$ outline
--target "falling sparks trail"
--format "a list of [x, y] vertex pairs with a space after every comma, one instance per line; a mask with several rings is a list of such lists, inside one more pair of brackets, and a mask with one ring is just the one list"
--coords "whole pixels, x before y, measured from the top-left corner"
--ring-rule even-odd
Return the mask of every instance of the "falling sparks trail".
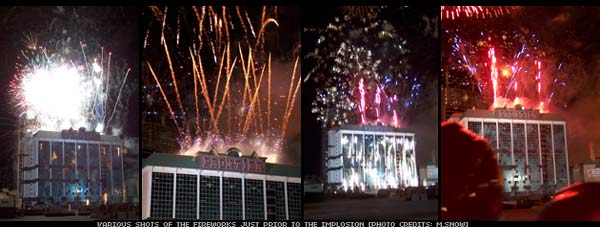
[[154, 72], [150, 63], [147, 63], [148, 66], [153, 77], [157, 84], [167, 106], [172, 119], [175, 124], [176, 127], [179, 132], [180, 136], [182, 134], [175, 117], [173, 109], [172, 109], [167, 97], [162, 88], [159, 81]]
[[[520, 31], [504, 31], [492, 33], [480, 32], [471, 34], [455, 29], [448, 29], [443, 33], [448, 36], [448, 58], [444, 60], [444, 71], [448, 72], [449, 87], [461, 87], [472, 86], [475, 95], [482, 95], [481, 104], [488, 104], [490, 109], [501, 108], [514, 108], [517, 104], [521, 108], [530, 108], [537, 109], [541, 112], [547, 112], [552, 108], [566, 108], [566, 105], [552, 102], [554, 96], [559, 93], [567, 92], [567, 85], [572, 74], [571, 70], [579, 71], [572, 65], [567, 72], [563, 67], [564, 60], [548, 54], [553, 52], [551, 47], [544, 46], [535, 33], [524, 33]], [[551, 66], [556, 64], [556, 68]]]
[[441, 13], [442, 19], [451, 20], [455, 20], [460, 18], [475, 19], [480, 19], [493, 18], [508, 14], [515, 10], [518, 7], [512, 6], [441, 6]]
[[[416, 108], [415, 101], [419, 99], [422, 88], [422, 77], [412, 72], [409, 62], [409, 56], [408, 41], [395, 29], [393, 24], [378, 16], [380, 7], [375, 7], [365, 12], [367, 16], [357, 21], [355, 17], [348, 15], [336, 18], [326, 26], [317, 28], [309, 28], [304, 31], [316, 35], [315, 49], [305, 53], [305, 59], [315, 66], [307, 72], [303, 81], [316, 83], [316, 94], [312, 103], [311, 112], [315, 113], [322, 128], [336, 127], [348, 124], [381, 124], [395, 127], [399, 127], [411, 117], [410, 113]], [[383, 47], [379, 46], [380, 42], [390, 44]], [[348, 38], [357, 36], [362, 38]]]
[[498, 102], [497, 101], [497, 95], [498, 81], [497, 83], [498, 76], [498, 72], [496, 66], [496, 62], [497, 60], [495, 54], [494, 48], [491, 48], [488, 53], [488, 56], [490, 60], [490, 80], [492, 81], [493, 91], [493, 106], [497, 106]]
[[181, 111], [183, 112], [183, 106], [180, 95], [176, 78], [169, 52], [166, 41], [163, 44], [165, 52], [169, 66], [171, 74], [172, 80], [174, 87], [178, 104]]
[[[292, 74], [278, 69], [278, 64], [265, 49], [264, 43], [270, 40], [270, 36], [265, 37], [265, 32], [276, 31], [280, 25], [272, 7], [264, 7], [259, 21], [252, 21], [244, 7], [231, 8], [226, 6], [217, 7], [206, 6], [176, 9], [171, 7], [167, 16], [166, 8], [150, 7], [158, 21], [163, 22], [150, 30], [148, 37], [148, 46], [152, 46], [160, 38], [164, 56], [148, 62], [153, 79], [150, 88], [155, 86], [160, 92], [173, 121], [180, 133], [178, 139], [181, 154], [192, 155], [199, 151], [214, 149], [221, 151], [235, 145], [245, 152], [255, 151], [262, 156], [268, 156], [270, 161], [277, 162], [282, 150], [282, 142], [288, 132], [288, 123], [294, 111], [295, 100], [299, 98], [301, 77], [296, 75], [299, 59], [294, 63]], [[168, 73], [153, 73], [162, 62], [167, 66]], [[184, 28], [179, 31], [179, 27], [187, 26], [192, 28], [190, 36], [185, 36]], [[237, 45], [239, 51], [230, 51], [231, 44]], [[168, 89], [159, 85], [165, 83], [173, 83]], [[180, 110], [173, 110], [171, 104], [176, 102]], [[185, 110], [190, 110], [196, 114], [185, 115]], [[254, 33], [254, 25], [259, 27], [258, 33]], [[180, 72], [188, 69], [192, 72], [186, 74]], [[287, 96], [279, 93], [288, 92]]]
[[365, 98], [364, 83], [364, 79], [361, 78], [359, 85], [360, 95], [360, 105], [359, 110], [361, 113], [361, 123], [364, 124], [366, 123], [365, 112], [364, 114], [365, 108]]
[[125, 77], [123, 81], [120, 86], [116, 101], [115, 106], [114, 104], [113, 110], [111, 114], [111, 116], [107, 122], [107, 125], [109, 125], [113, 118], [115, 113], [118, 106], [118, 103], [120, 99], [120, 97], [122, 93], [123, 88], [128, 77], [129, 73], [131, 70], [131, 68], [128, 68], [127, 73], [126, 71]]

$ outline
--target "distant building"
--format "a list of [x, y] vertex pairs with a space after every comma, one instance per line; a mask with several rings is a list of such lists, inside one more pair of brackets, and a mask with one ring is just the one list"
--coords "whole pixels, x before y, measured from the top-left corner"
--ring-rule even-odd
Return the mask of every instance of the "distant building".
[[177, 132], [175, 127], [168, 124], [154, 121], [143, 121], [142, 140], [142, 151], [149, 152], [146, 154], [143, 152], [142, 156], [147, 156], [156, 151], [174, 151], [179, 150], [178, 144], [176, 139], [177, 137]]
[[443, 120], [446, 120], [454, 114], [457, 113], [462, 113], [467, 110], [474, 109], [478, 109], [486, 107], [490, 105], [484, 100], [479, 92], [468, 89], [464, 89], [448, 87], [444, 87], [442, 91], [443, 111]]
[[139, 204], [139, 172], [134, 172], [127, 176], [126, 177], [125, 181], [126, 187], [125, 186], [126, 194], [126, 202], [132, 203], [135, 204]]
[[61, 132], [47, 131], [40, 131], [24, 136], [21, 142], [23, 156], [22, 177], [23, 193], [22, 197], [25, 205], [46, 204], [55, 204], [59, 205], [79, 203], [87, 205], [91, 204], [96, 205], [108, 203], [119, 203], [125, 200], [125, 189], [123, 163], [123, 143], [117, 136], [101, 135], [96, 132], [90, 132], [83, 129], [77, 130], [65, 130]]
[[600, 162], [596, 161], [596, 162], [589, 160], [587, 160], [582, 163], [575, 164], [572, 171], [573, 173], [573, 181], [576, 182], [600, 182]]
[[442, 69], [442, 77], [440, 78], [441, 88], [442, 116], [442, 120], [445, 121], [455, 113], [461, 113], [471, 109], [484, 109], [490, 106], [490, 100], [487, 100], [486, 96], [482, 95], [482, 91], [475, 77], [468, 71], [461, 68]]
[[522, 109], [518, 105], [516, 109], [497, 108], [493, 111], [487, 110], [468, 110], [461, 114], [456, 114], [450, 119], [459, 121], [470, 130], [487, 139], [492, 147], [496, 152], [503, 178], [503, 188], [506, 195], [533, 194], [541, 194], [554, 193], [569, 184], [569, 175], [568, 154], [566, 132], [566, 122], [562, 117], [556, 114], [541, 113], [537, 110], [531, 109]]
[[300, 172], [300, 168], [287, 165], [267, 163], [265, 157], [260, 157], [254, 152], [248, 156], [243, 156], [240, 150], [236, 148], [231, 148], [225, 153], [218, 153], [214, 150], [209, 152], [198, 152], [196, 156], [188, 156], [160, 153], [155, 153], [143, 160], [142, 179], [142, 219], [191, 219], [214, 220], [302, 220], [302, 194]]
[[379, 125], [346, 125], [328, 131], [328, 145], [326, 166], [327, 170], [327, 183], [332, 190], [373, 191], [379, 189], [397, 188], [411, 186], [418, 186], [418, 176], [415, 155], [415, 134], [402, 129]]
[[437, 185], [438, 181], [438, 168], [436, 163], [429, 163], [428, 165], [419, 168], [420, 184], [422, 186], [428, 186]]

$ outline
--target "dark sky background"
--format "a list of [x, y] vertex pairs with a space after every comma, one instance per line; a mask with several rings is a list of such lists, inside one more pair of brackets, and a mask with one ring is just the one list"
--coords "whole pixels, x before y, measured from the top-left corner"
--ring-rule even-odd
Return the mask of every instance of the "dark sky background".
[[139, 12], [139, 7], [65, 7], [49, 6], [47, 7], [0, 7], [0, 60], [0, 179], [0, 187], [13, 187], [12, 182], [14, 175], [13, 164], [16, 160], [16, 145], [17, 113], [14, 107], [11, 96], [8, 91], [8, 85], [15, 73], [15, 65], [18, 61], [16, 57], [24, 47], [24, 35], [30, 33], [38, 36], [41, 44], [47, 41], [54, 42], [70, 38], [77, 45], [70, 45], [77, 48], [80, 40], [90, 44], [85, 51], [91, 51], [100, 45], [104, 46], [105, 50], [112, 51], [112, 66], [126, 65], [132, 68], [119, 103], [126, 105], [124, 119], [113, 119], [113, 123], [117, 121], [123, 122], [123, 128], [122, 135], [128, 137], [139, 137], [139, 106], [138, 91], [139, 71], [138, 67], [139, 57], [139, 28], [138, 24]]
[[[536, 33], [541, 45], [546, 52], [545, 62], [560, 62], [566, 65], [562, 67], [567, 69], [566, 89], [560, 90], [553, 99], [555, 106], [551, 107], [551, 113], [561, 114], [567, 120], [567, 139], [570, 164], [579, 163], [590, 159], [589, 150], [592, 146], [597, 151], [600, 147], [600, 26], [600, 7], [520, 7], [508, 14], [492, 19], [460, 19], [453, 21], [445, 19], [442, 23], [442, 29], [459, 28], [470, 34], [476, 34], [482, 31], [519, 31], [523, 33]], [[546, 67], [553, 67], [549, 63]]]
[[[416, 111], [409, 113], [412, 120], [408, 123], [407, 128], [416, 133], [416, 154], [417, 164], [421, 166], [432, 161], [433, 156], [437, 157], [438, 101], [439, 48], [438, 30], [439, 7], [387, 7], [380, 12], [379, 17], [390, 22], [401, 36], [407, 40], [407, 47], [411, 51], [408, 62], [412, 67], [411, 73], [419, 76], [424, 80], [422, 94], [415, 102], [417, 106]], [[320, 124], [316, 119], [316, 115], [311, 112], [312, 103], [316, 94], [314, 81], [310, 80], [302, 84], [302, 166], [303, 176], [311, 175], [315, 176], [321, 174], [322, 156], [322, 134], [325, 129], [321, 129]], [[336, 7], [319, 7], [303, 11], [302, 24], [304, 28], [323, 28], [337, 16], [342, 17], [342, 11]], [[302, 32], [302, 49], [304, 54], [314, 49], [318, 34], [309, 32]], [[302, 65], [303, 78], [315, 66], [305, 60]]]

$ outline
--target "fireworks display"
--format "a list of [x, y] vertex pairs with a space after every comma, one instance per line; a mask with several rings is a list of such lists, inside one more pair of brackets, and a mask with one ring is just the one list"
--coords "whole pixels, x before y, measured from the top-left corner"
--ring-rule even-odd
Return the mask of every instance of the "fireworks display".
[[305, 82], [309, 81], [319, 85], [316, 90], [316, 96], [312, 104], [312, 112], [317, 114], [317, 118], [323, 128], [338, 126], [348, 124], [364, 124], [381, 123], [400, 128], [407, 117], [407, 112], [413, 108], [415, 99], [421, 89], [421, 83], [417, 77], [409, 73], [410, 67], [408, 62], [409, 44], [396, 30], [391, 23], [378, 17], [379, 10], [370, 9], [359, 11], [365, 13], [366, 17], [354, 17], [349, 14], [336, 18], [323, 28], [309, 28], [305, 32], [317, 33], [316, 48], [305, 55], [306, 60], [314, 62], [315, 65], [304, 78]]
[[268, 50], [268, 46], [275, 42], [278, 36], [277, 31], [281, 25], [278, 21], [279, 7], [264, 7], [257, 9], [248, 9], [241, 7], [215, 7], [203, 6], [199, 7], [164, 8], [154, 7], [149, 8], [152, 19], [144, 41], [145, 61], [144, 86], [146, 109], [144, 113], [147, 118], [157, 117], [163, 113], [167, 113], [168, 117], [177, 129], [180, 154], [194, 155], [199, 151], [224, 151], [231, 147], [237, 147], [248, 153], [255, 151], [262, 156], [268, 157], [268, 161], [278, 162], [283, 148], [283, 142], [289, 132], [288, 124], [294, 113], [295, 102], [299, 97], [300, 90], [299, 59], [285, 61], [277, 60]]
[[[548, 107], [557, 91], [566, 86], [566, 81], [569, 75], [562, 73], [563, 63], [550, 57], [535, 33], [511, 32], [481, 32], [476, 35], [469, 36], [458, 29], [446, 29], [445, 33], [450, 51], [445, 63], [445, 67], [450, 73], [460, 77], [455, 85], [473, 83], [478, 91], [490, 104], [490, 108], [503, 107], [512, 107], [519, 104], [526, 108], [538, 109], [543, 112], [549, 111]], [[464, 72], [469, 76], [460, 76], [460, 71]]]
[[506, 14], [510, 13], [518, 7], [512, 6], [441, 6], [441, 13], [442, 19], [450, 20], [454, 20], [462, 18], [476, 19], [480, 19], [493, 18]]
[[600, 138], [597, 132], [600, 127], [596, 108], [598, 104], [598, 73], [600, 68], [598, 62], [598, 25], [589, 21], [598, 21], [600, 7], [540, 7], [520, 6], [500, 16], [483, 18], [474, 16], [447, 17], [450, 8], [443, 8], [442, 33], [442, 85], [445, 119], [449, 119], [469, 109], [489, 109], [500, 108], [538, 110], [543, 113], [551, 113], [543, 116], [556, 116], [566, 121], [565, 129], [568, 136], [568, 165], [575, 165], [590, 159], [587, 151], [591, 151]]
[[24, 48], [17, 60], [16, 73], [10, 85], [10, 90], [15, 102], [21, 123], [26, 129], [32, 132], [39, 130], [59, 131], [64, 129], [84, 127], [98, 132], [105, 133], [107, 128], [120, 127], [120, 124], [114, 124], [115, 114], [119, 112], [119, 101], [131, 69], [120, 64], [111, 66], [112, 53], [100, 46], [96, 47], [90, 47], [83, 41], [77, 44], [67, 43], [60, 39], [44, 41], [38, 41], [36, 34], [30, 34], [24, 37]]

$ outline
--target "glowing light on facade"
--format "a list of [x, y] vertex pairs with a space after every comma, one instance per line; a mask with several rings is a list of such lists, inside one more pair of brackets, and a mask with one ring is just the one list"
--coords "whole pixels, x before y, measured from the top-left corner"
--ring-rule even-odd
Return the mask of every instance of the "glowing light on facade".
[[362, 126], [348, 125], [336, 130], [329, 130], [328, 135], [329, 147], [327, 165], [327, 175], [329, 184], [338, 190], [349, 191], [371, 191], [382, 189], [418, 186], [418, 181], [415, 154], [415, 138], [414, 133], [404, 132], [387, 126]]

